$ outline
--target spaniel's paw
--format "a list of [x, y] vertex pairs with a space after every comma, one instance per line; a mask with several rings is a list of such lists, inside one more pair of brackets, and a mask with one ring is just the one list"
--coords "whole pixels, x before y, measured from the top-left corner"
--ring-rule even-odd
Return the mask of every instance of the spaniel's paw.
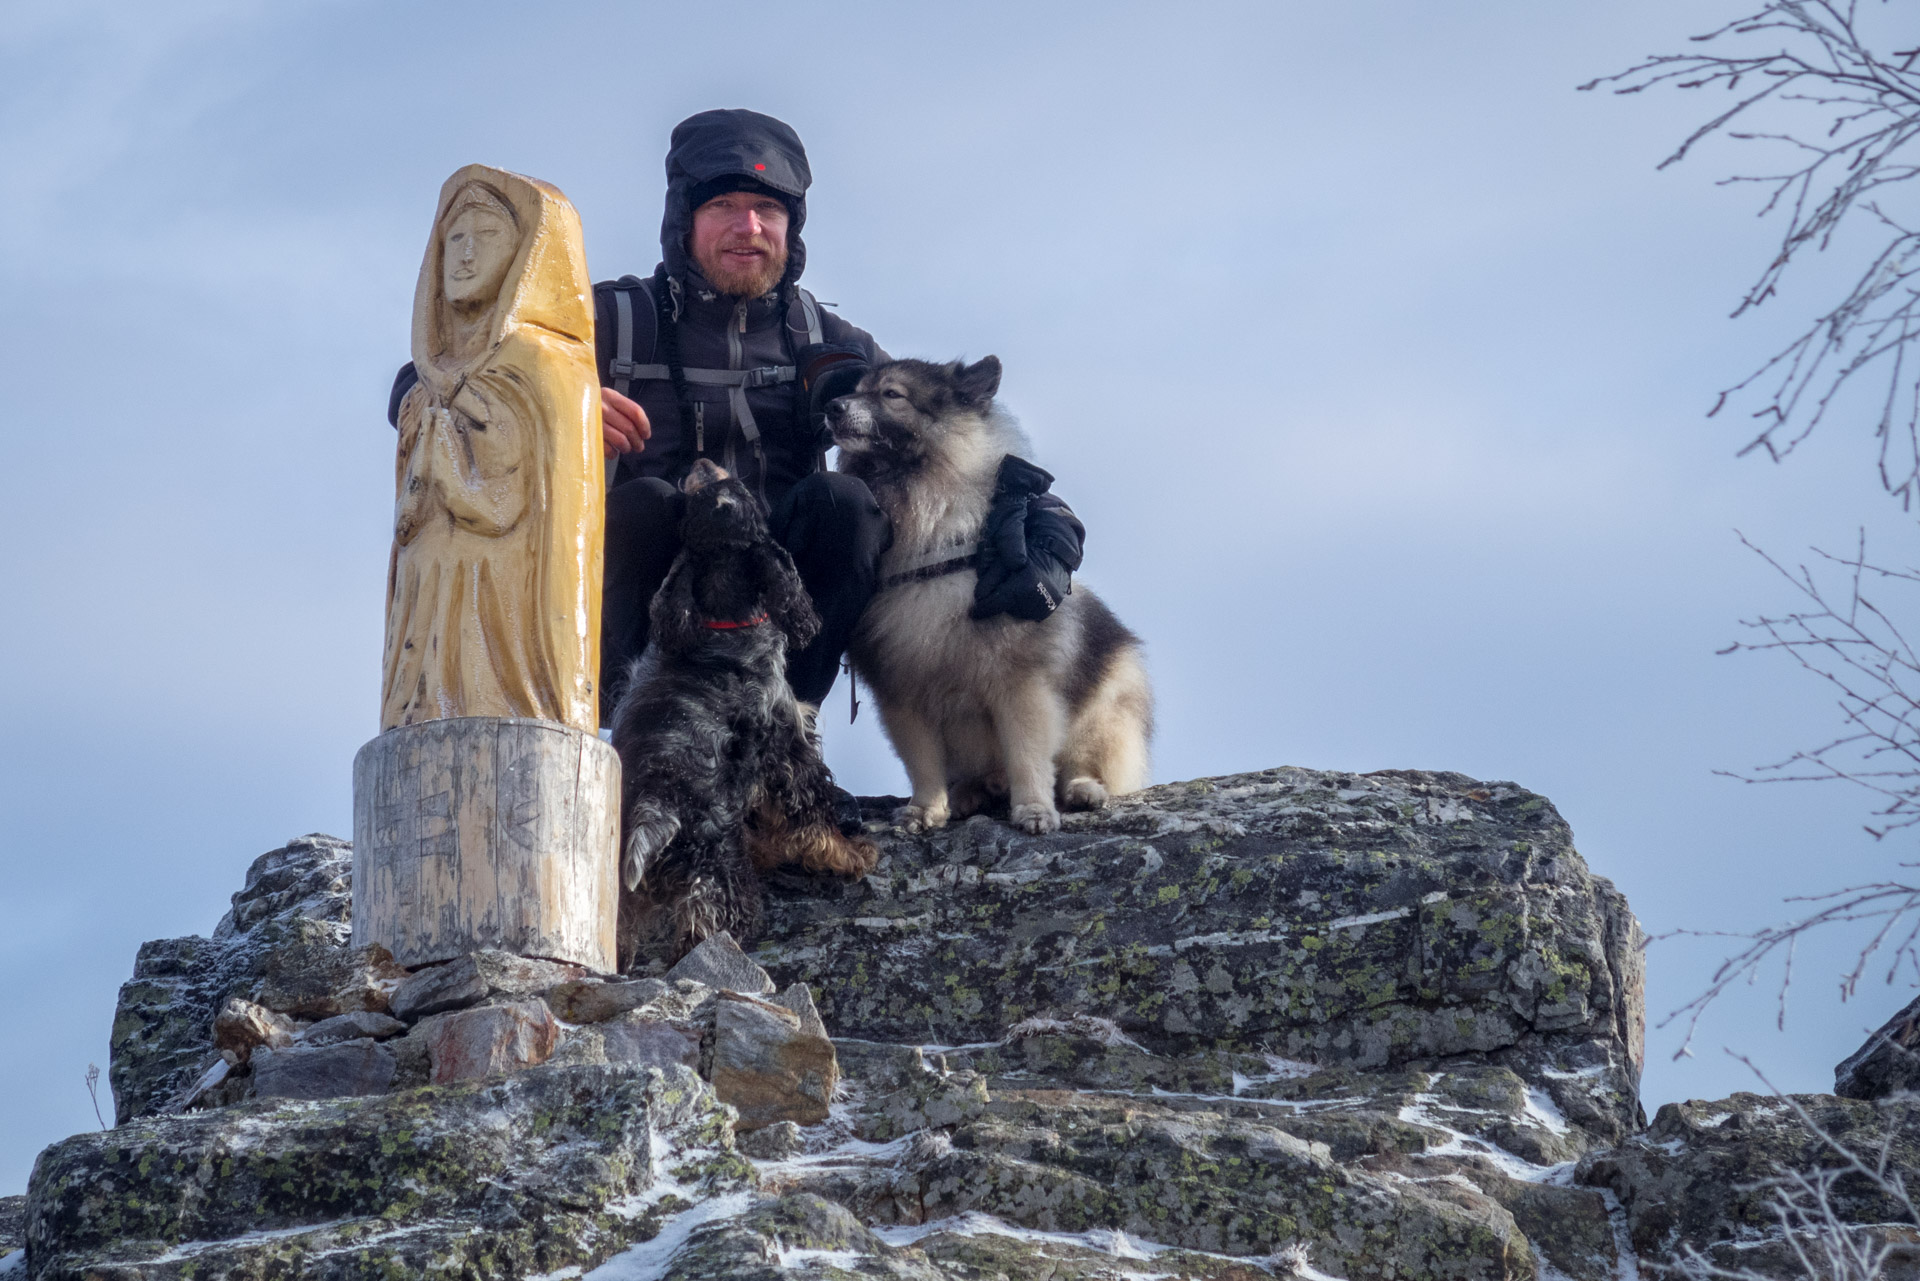
[[660, 854], [678, 833], [681, 826], [678, 816], [648, 807], [637, 807], [629, 821], [629, 833], [624, 852], [622, 871], [625, 887], [631, 891], [641, 885], [647, 871], [657, 860]]

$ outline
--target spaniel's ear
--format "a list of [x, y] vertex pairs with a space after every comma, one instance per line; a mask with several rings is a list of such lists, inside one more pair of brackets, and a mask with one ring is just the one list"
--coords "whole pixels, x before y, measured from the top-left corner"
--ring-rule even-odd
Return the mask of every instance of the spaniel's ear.
[[788, 552], [777, 543], [768, 538], [754, 548], [762, 604], [771, 619], [788, 637], [792, 648], [804, 647], [819, 632], [820, 622]]
[[693, 589], [693, 573], [683, 555], [675, 561], [668, 576], [652, 600], [650, 608], [650, 644], [656, 644], [669, 651], [680, 651], [690, 648], [699, 642], [702, 630], [697, 620]]

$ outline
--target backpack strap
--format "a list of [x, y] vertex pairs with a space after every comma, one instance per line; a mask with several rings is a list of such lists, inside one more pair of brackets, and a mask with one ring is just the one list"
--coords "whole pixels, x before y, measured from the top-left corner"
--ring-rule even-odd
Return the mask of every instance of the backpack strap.
[[[635, 358], [643, 346], [649, 356], [655, 351], [657, 314], [649, 280], [631, 276], [622, 277], [612, 289], [615, 325], [615, 350], [607, 368], [615, 390], [629, 396], [632, 382], [670, 379], [671, 372], [665, 363], [639, 362]], [[793, 364], [738, 370], [686, 368], [682, 371], [688, 384], [729, 388], [735, 397], [749, 388], [761, 388], [792, 382], [797, 374]], [[757, 436], [750, 413], [737, 407], [751, 436]], [[817, 306], [808, 294], [806, 298], [813, 325], [818, 332]]]
[[[654, 354], [657, 337], [657, 309], [648, 280], [631, 275], [620, 277], [611, 291], [615, 310], [615, 349], [607, 370], [615, 391], [629, 397], [634, 380], [664, 379], [671, 376], [665, 364], [639, 363], [634, 359], [643, 347], [648, 357]], [[644, 343], [640, 340], [644, 324]]]
[[804, 345], [810, 346], [822, 343], [824, 338], [820, 317], [820, 306], [814, 296], [805, 288], [794, 286], [794, 297], [789, 305], [786, 323], [797, 343], [804, 336]]
[[[673, 376], [667, 364], [636, 359], [642, 353], [650, 357], [656, 354], [658, 313], [650, 279], [630, 275], [621, 277], [611, 288], [615, 337], [614, 350], [608, 364], [608, 376], [615, 392], [631, 397], [634, 382], [669, 380]], [[726, 388], [730, 412], [742, 435], [758, 457], [762, 452], [761, 433], [745, 394], [747, 390], [795, 383], [797, 371], [793, 364], [738, 370], [683, 368], [682, 375], [688, 385]], [[819, 304], [807, 290], [796, 289], [797, 296], [789, 306], [786, 323], [796, 336], [804, 333], [809, 344], [822, 339]], [[695, 403], [697, 417], [705, 404]], [[695, 436], [704, 435], [702, 423]], [[704, 453], [702, 442], [695, 448]]]
[[875, 593], [883, 592], [905, 584], [940, 577], [976, 567], [980, 541], [976, 538], [958, 540], [933, 546], [915, 556], [883, 559], [882, 566], [886, 571], [876, 584]]

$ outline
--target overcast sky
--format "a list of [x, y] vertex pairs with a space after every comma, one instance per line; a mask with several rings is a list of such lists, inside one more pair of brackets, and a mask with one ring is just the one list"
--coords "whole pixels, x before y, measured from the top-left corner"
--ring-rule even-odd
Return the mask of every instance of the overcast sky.
[[[1156, 781], [1275, 766], [1448, 769], [1537, 789], [1558, 804], [1593, 870], [1619, 883], [1650, 930], [1751, 928], [1783, 917], [1782, 899], [1876, 876], [1912, 850], [1862, 835], [1863, 799], [1835, 789], [1747, 786], [1721, 777], [1820, 741], [1837, 723], [1822, 691], [1766, 657], [1714, 657], [1748, 615], [1793, 604], [1733, 530], [1790, 557], [1873, 528], [1890, 559], [1907, 560], [1912, 530], [1875, 488], [1868, 426], [1841, 420], [1783, 467], [1735, 456], [1743, 424], [1702, 413], [1833, 287], [1818, 269], [1755, 318], [1726, 317], [1775, 244], [1749, 193], [1713, 185], [1736, 161], [1724, 146], [1660, 174], [1653, 166], [1709, 105], [1686, 95], [1594, 96], [1573, 87], [1742, 11], [1718, 0], [1482, 0], [950, 6], [130, 3], [12, 0], [0, 12], [0, 590], [0, 1029], [0, 1195], [19, 1192], [42, 1145], [94, 1123], [83, 1075], [106, 1060], [113, 1001], [141, 940], [210, 931], [256, 855], [308, 830], [350, 834], [350, 757], [375, 732], [393, 444], [383, 402], [409, 341], [410, 296], [440, 182], [473, 160], [548, 179], [578, 205], [596, 278], [653, 268], [668, 130], [696, 109], [748, 105], [792, 122], [812, 154], [808, 285], [898, 355], [1002, 357], [1005, 398], [1090, 530], [1085, 576], [1146, 639], [1160, 702]], [[1670, 1063], [1676, 1032], [1650, 1028], [1645, 1101], [1717, 1096], [1755, 1083], [1722, 1049], [1749, 1052], [1784, 1088], [1831, 1089], [1831, 1067], [1913, 993], [1879, 984], [1837, 1003], [1844, 938], [1805, 951], [1784, 1035], [1765, 991], [1738, 994], [1706, 1019], [1694, 1059]], [[844, 683], [829, 702], [829, 760], [855, 791], [902, 791], [905, 779], [867, 714], [847, 728]], [[1659, 943], [1650, 957], [1649, 1023], [1702, 989], [1722, 945]]]

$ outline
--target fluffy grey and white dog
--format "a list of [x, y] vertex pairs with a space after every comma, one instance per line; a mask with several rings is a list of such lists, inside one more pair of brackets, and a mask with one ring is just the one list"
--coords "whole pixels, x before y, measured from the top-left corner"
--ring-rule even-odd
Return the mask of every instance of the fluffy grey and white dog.
[[845, 836], [835, 822], [832, 777], [821, 756], [810, 713], [797, 704], [785, 677], [786, 650], [813, 637], [819, 623], [789, 556], [770, 535], [759, 503], [745, 484], [703, 458], [686, 478], [682, 549], [651, 605], [651, 637], [612, 716], [612, 736], [623, 770], [623, 894], [620, 913], [620, 963], [630, 967], [645, 950], [664, 950], [676, 958], [723, 929], [745, 946], [756, 936], [763, 916], [760, 872], [784, 863], [859, 878], [872, 868], [878, 852], [864, 836]]
[[904, 360], [879, 365], [827, 411], [842, 470], [865, 481], [894, 525], [894, 543], [881, 564], [880, 589], [860, 620], [850, 651], [855, 668], [873, 688], [885, 728], [909, 775], [913, 796], [895, 817], [910, 832], [938, 827], [1006, 795], [1013, 824], [1035, 834], [1058, 828], [1061, 809], [1093, 809], [1146, 783], [1153, 700], [1138, 640], [1097, 596], [1078, 586], [1043, 621], [970, 617], [977, 575], [970, 563], [989, 512], [1001, 459], [1027, 450], [1024, 435], [995, 402], [1001, 363], [991, 355], [971, 365]]

